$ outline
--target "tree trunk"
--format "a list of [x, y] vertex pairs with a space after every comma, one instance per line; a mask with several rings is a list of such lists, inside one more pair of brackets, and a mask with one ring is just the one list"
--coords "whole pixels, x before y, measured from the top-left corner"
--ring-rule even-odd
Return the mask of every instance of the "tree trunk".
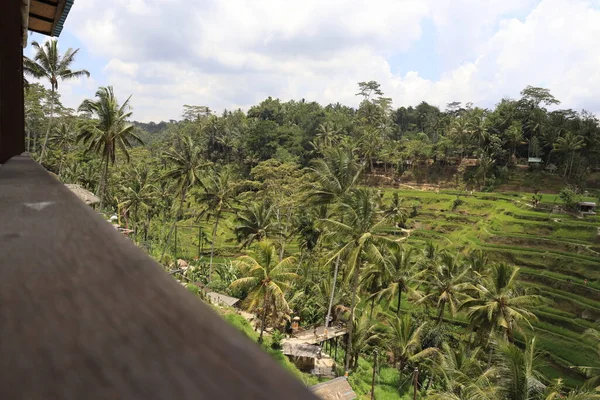
[[374, 296], [371, 300], [371, 304], [369, 318], [372, 319], [373, 309], [374, 311], [374, 304], [375, 298]]
[[105, 197], [105, 190], [108, 173], [109, 159], [109, 155], [107, 152], [104, 158], [104, 163], [101, 168], [103, 168], [102, 169], [98, 191], [98, 196], [100, 199], [99, 210], [102, 211], [104, 203]]
[[400, 317], [401, 311], [401, 303], [402, 295], [402, 291], [399, 287], [398, 294], [398, 301], [397, 316]]
[[182, 215], [183, 205], [185, 194], [185, 190], [182, 190], [181, 196], [180, 199], [180, 206], [174, 222], [170, 229], [166, 239], [165, 245], [162, 252], [160, 257], [159, 262], [162, 263], [163, 258], [168, 247], [172, 233], [177, 223], [178, 219], [179, 216]]
[[263, 311], [261, 325], [261, 329], [258, 341], [259, 345], [263, 343], [263, 334], [265, 329], [267, 312], [268, 292], [267, 288], [265, 288], [265, 292], [263, 302]]
[[333, 304], [334, 296], [336, 285], [337, 277], [339, 268], [340, 256], [338, 255], [336, 259], [334, 271], [334, 275], [332, 284], [332, 288], [330, 296], [328, 310], [325, 323], [325, 329], [327, 329], [329, 325], [329, 321], [331, 316], [331, 312]]
[[438, 315], [437, 324], [440, 324], [443, 320], [443, 318], [445, 310], [445, 302], [443, 302], [440, 308]]
[[55, 92], [53, 87], [51, 90], [51, 92], [50, 115], [47, 132], [46, 131], [45, 137], [42, 148], [40, 157], [38, 161], [41, 165], [42, 164], [46, 151], [47, 144], [52, 125], [53, 120], [54, 102], [54, 94]]
[[211, 280], [213, 269], [213, 261], [216, 238], [220, 214], [218, 212], [215, 218], [215, 222], [212, 233], [211, 253], [210, 254], [209, 273], [208, 279], [209, 283]]
[[[352, 350], [353, 331], [353, 327], [354, 313], [356, 305], [356, 300], [358, 287], [360, 270], [360, 256], [357, 256], [356, 260], [356, 264], [354, 267], [354, 271], [352, 287], [352, 298], [351, 302], [350, 315], [348, 327], [348, 350], [346, 356], [345, 365], [345, 369], [347, 373], [349, 367]], [[356, 250], [360, 252], [360, 249]]]

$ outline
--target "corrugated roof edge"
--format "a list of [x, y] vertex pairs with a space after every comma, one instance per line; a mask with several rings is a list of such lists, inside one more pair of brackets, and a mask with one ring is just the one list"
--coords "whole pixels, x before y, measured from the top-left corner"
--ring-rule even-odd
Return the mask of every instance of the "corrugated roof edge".
[[63, 27], [65, 21], [67, 17], [74, 2], [74, 0], [66, 0], [66, 3], [60, 18], [56, 24], [52, 33], [52, 36], [57, 37], [61, 34]]

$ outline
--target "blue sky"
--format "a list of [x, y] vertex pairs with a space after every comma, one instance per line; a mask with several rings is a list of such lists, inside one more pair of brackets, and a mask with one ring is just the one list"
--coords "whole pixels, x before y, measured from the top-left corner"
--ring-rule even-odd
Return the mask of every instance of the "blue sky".
[[[491, 107], [503, 97], [518, 97], [520, 90], [529, 85], [548, 87], [565, 108], [584, 109], [598, 113], [600, 106], [597, 95], [600, 91], [600, 0], [329, 0], [288, 0], [198, 0], [194, 2], [179, 0], [76, 0], [59, 41], [60, 48], [81, 48], [76, 66], [90, 70], [92, 78], [61, 84], [60, 90], [64, 104], [74, 108], [85, 98], [91, 97], [99, 85], [113, 85], [120, 99], [132, 95], [134, 118], [142, 121], [178, 119], [184, 104], [206, 105], [217, 111], [241, 107], [245, 109], [271, 95], [285, 100], [302, 98], [326, 103], [339, 101], [349, 105], [357, 105], [356, 90], [358, 81], [377, 80], [396, 106], [416, 104], [423, 100], [442, 107], [450, 101], [472, 102], [482, 107]], [[30, 34], [30, 40], [47, 40], [42, 35]]]

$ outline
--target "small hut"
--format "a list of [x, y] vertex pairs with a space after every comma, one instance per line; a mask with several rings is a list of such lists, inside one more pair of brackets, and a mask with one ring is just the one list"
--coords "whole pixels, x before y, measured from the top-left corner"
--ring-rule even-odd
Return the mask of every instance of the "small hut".
[[209, 300], [212, 304], [224, 306], [234, 307], [240, 300], [240, 299], [222, 294], [214, 292], [208, 292], [206, 295]]
[[319, 346], [305, 343], [284, 342], [282, 351], [296, 366], [296, 367], [302, 371], [310, 372], [316, 367], [316, 360], [320, 355], [320, 350]]
[[596, 213], [595, 214], [596, 203], [592, 202], [579, 202], [578, 204], [578, 208], [579, 212], [583, 215], [595, 215]]
[[64, 184], [69, 189], [80, 199], [87, 204], [90, 205], [100, 202], [99, 198], [89, 191], [77, 184]]
[[346, 377], [342, 376], [310, 387], [310, 389], [318, 398], [325, 400], [352, 400], [357, 398], [357, 396], [348, 382]]

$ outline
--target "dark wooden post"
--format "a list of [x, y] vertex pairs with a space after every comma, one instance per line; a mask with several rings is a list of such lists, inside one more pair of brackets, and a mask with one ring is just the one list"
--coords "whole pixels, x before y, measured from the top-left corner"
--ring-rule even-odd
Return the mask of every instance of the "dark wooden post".
[[0, 14], [0, 68], [0, 164], [4, 163], [10, 158], [23, 152], [25, 143], [24, 136], [24, 107], [23, 84], [23, 63], [21, 1], [12, 0], [2, 2], [2, 10]]

